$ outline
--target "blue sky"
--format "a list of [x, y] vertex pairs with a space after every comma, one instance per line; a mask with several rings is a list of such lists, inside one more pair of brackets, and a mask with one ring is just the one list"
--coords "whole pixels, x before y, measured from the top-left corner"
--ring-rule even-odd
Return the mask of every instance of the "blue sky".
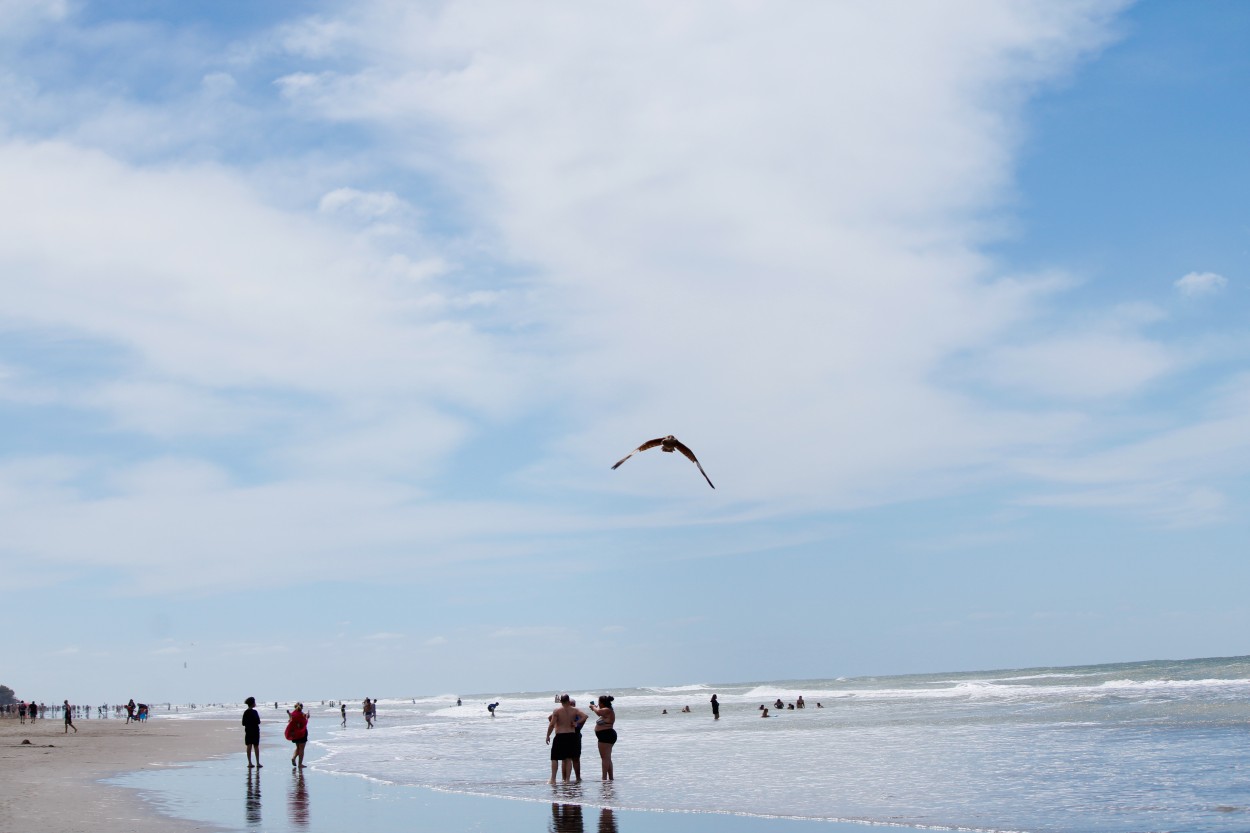
[[[1250, 10], [1242, 3], [681, 4], [357, 3], [122, 3], [3, 0], [0, 42], [0, 281], [0, 610], [27, 638], [0, 647], [0, 676], [22, 696], [90, 701], [393, 696], [903, 673], [1244, 654], [1250, 390], [1246, 299]], [[608, 467], [641, 441], [670, 432], [695, 449], [717, 489], [680, 457], [650, 450], [613, 472]]]

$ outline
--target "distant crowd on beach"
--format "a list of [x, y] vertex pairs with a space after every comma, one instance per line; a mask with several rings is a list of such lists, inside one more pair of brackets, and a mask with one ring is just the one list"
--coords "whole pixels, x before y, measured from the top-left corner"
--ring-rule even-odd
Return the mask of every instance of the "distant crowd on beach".
[[[0, 706], [0, 718], [15, 718], [21, 721], [54, 718], [63, 718], [67, 715], [72, 719], [120, 719], [125, 716], [128, 723], [146, 721], [155, 707], [144, 703], [136, 703], [132, 698], [126, 705], [106, 704], [97, 706], [68, 704], [68, 701], [50, 706], [43, 703], [21, 701]], [[163, 704], [166, 711], [176, 711], [182, 708], [167, 704]]]
[[49, 719], [89, 719], [93, 717], [97, 719], [120, 718], [125, 715], [128, 722], [146, 720], [150, 709], [148, 705], [131, 701], [126, 705], [101, 705], [97, 706], [73, 705], [65, 701], [61, 704], [49, 706], [44, 703], [28, 702], [23, 700], [16, 703], [0, 706], [0, 716], [7, 718], [18, 718], [23, 724], [26, 720]]
[[75, 719], [90, 719], [94, 715], [97, 719], [120, 718], [125, 712], [127, 724], [147, 721], [149, 713], [149, 705], [137, 703], [132, 699], [124, 706], [116, 705], [103, 705], [97, 706], [73, 705], [66, 698], [61, 705], [48, 706], [44, 703], [28, 702], [24, 700], [0, 706], [0, 717], [10, 719], [15, 717], [23, 724], [34, 721], [60, 718], [66, 735], [72, 730], [76, 734], [79, 728], [73, 723]]

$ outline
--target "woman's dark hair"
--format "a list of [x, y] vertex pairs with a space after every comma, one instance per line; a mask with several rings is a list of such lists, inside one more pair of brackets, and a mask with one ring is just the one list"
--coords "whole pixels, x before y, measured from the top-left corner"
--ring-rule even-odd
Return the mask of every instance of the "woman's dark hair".
[[244, 702], [250, 707], [254, 707], [256, 702], [254, 698], [249, 696]]
[[598, 698], [601, 709], [603, 707], [612, 708], [612, 702], [614, 699], [614, 697], [610, 695], [602, 695]]

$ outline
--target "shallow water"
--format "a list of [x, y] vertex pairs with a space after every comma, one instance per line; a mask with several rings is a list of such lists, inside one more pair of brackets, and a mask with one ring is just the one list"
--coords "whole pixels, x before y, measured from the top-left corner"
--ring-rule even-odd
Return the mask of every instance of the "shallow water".
[[[694, 811], [1000, 831], [1133, 833], [1137, 831], [1241, 831], [1250, 829], [1250, 787], [1244, 751], [1250, 738], [1250, 658], [1234, 658], [998, 672], [636, 689], [614, 692], [620, 740], [613, 751], [618, 779], [609, 798], [587, 788], [575, 803], [617, 809]], [[319, 772], [361, 775], [377, 783], [431, 787], [446, 791], [549, 802], [548, 763], [543, 739], [555, 692], [465, 696], [459, 708], [453, 696], [381, 701], [378, 729], [365, 730], [355, 702], [344, 730], [334, 709], [314, 707], [313, 734]], [[794, 701], [802, 693], [809, 708], [759, 716], [758, 705]], [[598, 778], [598, 754], [589, 730], [582, 763], [585, 778]], [[270, 732], [281, 728], [283, 712], [261, 711]], [[720, 696], [722, 718], [713, 722], [708, 703], [712, 691]], [[501, 702], [496, 718], [488, 716], [485, 702]], [[571, 692], [584, 705], [598, 692]]]

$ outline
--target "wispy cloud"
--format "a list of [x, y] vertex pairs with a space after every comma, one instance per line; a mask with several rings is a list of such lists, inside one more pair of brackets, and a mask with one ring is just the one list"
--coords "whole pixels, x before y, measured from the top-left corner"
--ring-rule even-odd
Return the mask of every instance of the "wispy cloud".
[[1226, 288], [1228, 284], [1227, 278], [1219, 274], [1210, 272], [1191, 272], [1176, 281], [1174, 285], [1181, 294], [1188, 297], [1193, 297], [1211, 295], [1220, 292]]
[[503, 639], [542, 639], [559, 636], [568, 633], [568, 628], [559, 626], [506, 626], [494, 630], [489, 633], [490, 638]]

